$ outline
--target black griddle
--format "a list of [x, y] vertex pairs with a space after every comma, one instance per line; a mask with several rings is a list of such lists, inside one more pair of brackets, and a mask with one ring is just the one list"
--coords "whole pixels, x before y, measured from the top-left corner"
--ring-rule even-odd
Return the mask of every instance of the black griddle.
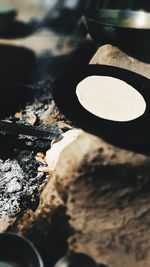
[[[53, 92], [53, 96], [55, 101], [61, 112], [77, 126], [102, 138], [108, 142], [123, 148], [130, 149], [143, 153], [150, 153], [150, 80], [141, 75], [121, 68], [104, 65], [79, 65], [69, 69], [64, 72], [55, 80]], [[120, 79], [124, 81], [135, 88], [144, 98], [146, 102], [147, 106], [144, 114], [140, 117], [134, 120], [126, 122], [120, 122], [112, 121], [100, 118], [92, 114], [83, 108], [79, 102], [76, 93], [76, 87], [80, 81], [87, 77], [87, 76], [100, 75], [114, 77]]]

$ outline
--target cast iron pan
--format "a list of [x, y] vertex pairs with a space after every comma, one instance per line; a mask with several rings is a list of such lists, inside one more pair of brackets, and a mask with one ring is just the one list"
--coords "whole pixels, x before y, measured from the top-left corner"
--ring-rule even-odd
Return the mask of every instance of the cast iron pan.
[[[78, 127], [79, 127], [102, 138], [106, 141], [110, 143], [126, 149], [131, 149], [138, 152], [145, 153], [150, 153], [150, 80], [140, 75], [130, 71], [116, 67], [109, 66], [105, 65], [80, 65], [67, 70], [60, 75], [56, 80], [54, 84], [53, 92], [53, 96], [57, 106], [58, 106], [63, 114]], [[134, 120], [127, 122], [117, 122], [104, 119], [98, 117], [92, 114], [83, 108], [79, 102], [76, 93], [76, 87], [80, 81], [87, 77], [88, 76], [99, 75], [115, 77], [124, 81], [135, 88], [144, 97], [147, 106], [144, 114], [140, 117]]]

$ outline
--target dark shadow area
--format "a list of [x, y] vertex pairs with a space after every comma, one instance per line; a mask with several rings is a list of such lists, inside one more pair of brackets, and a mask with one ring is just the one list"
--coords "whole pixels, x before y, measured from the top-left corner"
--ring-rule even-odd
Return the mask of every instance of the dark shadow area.
[[28, 36], [33, 33], [33, 28], [31, 23], [25, 23], [21, 21], [12, 21], [11, 23], [7, 24], [7, 28], [5, 25], [4, 29], [1, 29], [0, 34], [0, 38], [4, 38], [8, 39], [15, 38], [23, 38]]
[[[53, 267], [56, 262], [62, 257], [66, 254], [68, 247], [67, 240], [69, 236], [73, 233], [73, 231], [70, 227], [68, 221], [68, 217], [66, 214], [66, 208], [63, 206], [59, 206], [53, 213], [45, 215], [37, 220], [34, 225], [34, 227], [33, 227], [26, 232], [26, 236], [35, 244], [42, 257], [44, 263], [44, 267]], [[44, 216], [48, 216], [46, 220]]]
[[[0, 120], [2, 120], [12, 115], [16, 112], [21, 110], [25, 107], [27, 103], [31, 103], [33, 100], [34, 95], [32, 87], [23, 85], [23, 84], [14, 83], [14, 82], [9, 83], [4, 81], [0, 81]], [[3, 159], [14, 157], [14, 156], [19, 150], [24, 149], [27, 147], [25, 140], [20, 140], [16, 137], [15, 137], [8, 135], [4, 135], [0, 133], [0, 157]]]
[[[32, 137], [26, 138], [28, 137], [22, 137], [18, 138], [17, 136], [4, 135], [0, 133], [0, 159], [5, 160], [9, 158], [12, 159], [17, 157], [19, 162], [18, 154], [20, 158], [21, 151], [27, 151], [31, 154], [34, 150], [34, 155], [40, 151], [44, 153], [49, 149], [50, 145], [50, 140], [40, 140], [36, 138]], [[26, 166], [26, 162], [24, 166], [26, 170], [29, 166]]]
[[[126, 206], [130, 206], [130, 203], [132, 203], [138, 199], [143, 198], [149, 195], [150, 185], [150, 180], [148, 174], [150, 172], [150, 168], [148, 164], [140, 165], [136, 167], [130, 164], [124, 163], [126, 164], [117, 164], [113, 166], [105, 166], [100, 164], [101, 160], [101, 155], [94, 160], [90, 166], [86, 165], [82, 167], [80, 179], [82, 179], [82, 181], [86, 181], [86, 186], [91, 186], [95, 188], [89, 196], [90, 199], [104, 197], [108, 197], [107, 201], [111, 204], [120, 209], [124, 208]], [[112, 203], [112, 198], [114, 201]], [[114, 199], [113, 195], [115, 196]]]
[[142, 62], [149, 64], [150, 62], [150, 44], [149, 46], [138, 51], [137, 52], [135, 48], [135, 51], [134, 49], [132, 50], [128, 48], [124, 47], [120, 47], [120, 49], [130, 56]]
[[25, 141], [22, 141], [14, 137], [6, 135], [7, 136], [0, 134], [0, 158], [3, 160], [7, 160], [9, 158], [11, 159], [16, 158], [20, 151], [27, 149], [31, 151], [32, 151], [33, 147], [33, 145], [31, 148], [27, 146], [26, 145]]
[[[76, 49], [69, 53], [62, 55], [44, 54], [38, 60], [38, 64], [40, 67], [39, 72], [41, 77], [44, 78], [45, 78], [46, 75], [49, 75], [52, 80], [56, 78], [61, 73], [65, 70], [73, 66], [75, 66], [79, 64], [88, 64], [92, 57], [96, 51], [97, 50], [97, 46], [91, 41], [85, 40], [79, 45], [78, 45]], [[70, 37], [70, 41], [71, 43], [71, 39]]]
[[35, 77], [36, 73], [36, 58], [34, 53], [30, 50], [26, 48], [22, 47], [7, 45], [0, 45], [0, 84], [2, 80], [3, 81], [6, 81], [10, 83], [12, 82], [31, 83], [32, 83]]
[[123, 149], [133, 152], [141, 154], [146, 156], [150, 156], [150, 146], [148, 145], [124, 145], [116, 141], [113, 141], [113, 140], [109, 138], [103, 137], [104, 141], [107, 141], [105, 142], [110, 143], [115, 146], [121, 149]]
[[[136, 10], [134, 11], [143, 10], [149, 12], [150, 10], [150, 5], [149, 1], [140, 1], [142, 0], [131, 1], [121, 0], [123, 1], [117, 0], [116, 1], [112, 0], [107, 1], [105, 0], [98, 0], [97, 2], [96, 0], [95, 8], [100, 9], [104, 8], [111, 9], [120, 9], [124, 10], [129, 9]], [[91, 3], [95, 2], [92, 0], [87, 1], [90, 3]]]
[[92, 57], [96, 51], [96, 47], [95, 44], [89, 41], [85, 41], [75, 50], [73, 52], [66, 55], [59, 56], [53, 57], [49, 63], [48, 68], [50, 73], [51, 73], [56, 77], [62, 72], [68, 68], [75, 66], [79, 64], [88, 64]]
[[6, 117], [13, 114], [21, 109], [22, 109], [25, 107], [26, 103], [30, 102], [33, 98], [33, 92], [31, 87], [17, 84], [15, 83], [9, 83], [1, 82], [0, 80], [0, 119], [5, 119], [5, 117]]

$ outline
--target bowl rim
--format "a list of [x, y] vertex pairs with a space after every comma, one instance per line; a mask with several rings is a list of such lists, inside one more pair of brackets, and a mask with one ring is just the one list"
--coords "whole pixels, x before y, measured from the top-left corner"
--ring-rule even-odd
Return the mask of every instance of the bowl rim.
[[[34, 253], [35, 258], [36, 257], [39, 264], [39, 267], [44, 267], [44, 265], [41, 257], [37, 249], [33, 243], [27, 238], [16, 233], [12, 232], [3, 232], [5, 233], [0, 233], [0, 241], [2, 237], [3, 238], [7, 238], [5, 239], [9, 241], [10, 237], [12, 239], [16, 239], [16, 238], [22, 242], [26, 243], [29, 247], [30, 251], [31, 249], [33, 254]], [[37, 267], [36, 265], [35, 267]]]
[[[140, 30], [150, 30], [150, 22], [149, 25], [145, 27], [141, 25], [135, 26], [135, 24], [131, 23], [131, 25], [123, 25], [123, 22], [120, 26], [119, 23], [114, 23], [114, 20], [111, 24], [111, 22], [106, 22], [106, 17], [105, 19], [103, 18], [99, 15], [99, 19], [93, 17], [90, 13], [91, 12], [85, 11], [84, 18], [93, 21], [95, 23], [100, 24], [117, 28], [135, 29]], [[112, 10], [119, 18], [119, 16], [123, 16], [124, 19], [128, 17], [128, 16], [132, 16], [137, 17], [141, 15], [141, 16], [145, 16], [148, 21], [150, 21], [150, 12], [148, 12], [141, 10], [137, 11], [131, 10], [126, 10], [108, 9], [100, 9], [99, 14], [104, 13], [110, 13], [111, 15]], [[109, 18], [110, 20], [110, 17]]]

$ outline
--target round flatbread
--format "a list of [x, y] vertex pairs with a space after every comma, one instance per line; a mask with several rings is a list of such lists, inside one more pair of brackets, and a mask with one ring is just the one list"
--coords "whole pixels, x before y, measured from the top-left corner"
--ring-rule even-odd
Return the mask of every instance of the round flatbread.
[[94, 76], [89, 76], [84, 79], [77, 85], [76, 90], [76, 94], [81, 105], [87, 110], [91, 113], [103, 119], [121, 122], [130, 121], [136, 119], [144, 114], [146, 107], [146, 103], [142, 95], [134, 88], [132, 86], [121, 80], [113, 77], [105, 76], [100, 76], [92, 75]]

